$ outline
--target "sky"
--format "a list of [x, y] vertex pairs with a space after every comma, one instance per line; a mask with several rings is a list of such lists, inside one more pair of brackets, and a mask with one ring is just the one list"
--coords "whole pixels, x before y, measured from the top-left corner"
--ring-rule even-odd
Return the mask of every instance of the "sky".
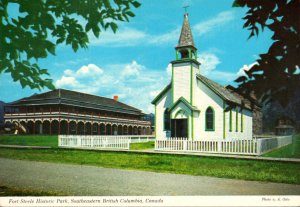
[[[61, 45], [57, 47], [56, 56], [49, 55], [46, 59], [39, 60], [40, 67], [48, 69], [55, 84], [56, 88], [63, 88], [111, 98], [115, 95], [119, 96], [120, 101], [140, 109], [146, 113], [154, 113], [154, 106], [150, 103], [155, 97], [171, 80], [171, 67], [170, 62], [175, 59], [175, 46], [177, 45], [183, 20], [184, 11], [183, 6], [188, 4], [189, 20], [198, 54], [200, 65], [200, 73], [222, 85], [235, 85], [234, 80], [246, 70], [256, 63], [259, 54], [266, 53], [271, 43], [271, 33], [266, 30], [258, 36], [248, 40], [249, 31], [243, 28], [244, 18], [247, 8], [232, 8], [232, 0], [140, 0], [141, 7], [132, 11], [137, 15], [128, 22], [120, 23], [118, 32], [114, 34], [110, 31], [102, 32], [98, 40], [89, 33], [90, 41], [89, 48], [79, 50], [76, 54], [69, 46]], [[33, 94], [49, 91], [48, 89], [34, 90], [27, 87], [23, 89], [19, 83], [13, 82], [9, 74], [0, 74], [0, 100], [8, 103]]]

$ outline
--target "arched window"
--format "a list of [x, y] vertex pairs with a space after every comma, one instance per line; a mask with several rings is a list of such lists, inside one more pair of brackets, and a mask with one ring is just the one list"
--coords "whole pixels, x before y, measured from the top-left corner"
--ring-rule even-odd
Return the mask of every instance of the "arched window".
[[168, 112], [168, 108], [167, 108], [164, 113], [164, 130], [170, 130], [170, 113]]
[[205, 127], [206, 131], [214, 131], [214, 110], [210, 107], [208, 107], [205, 114]]

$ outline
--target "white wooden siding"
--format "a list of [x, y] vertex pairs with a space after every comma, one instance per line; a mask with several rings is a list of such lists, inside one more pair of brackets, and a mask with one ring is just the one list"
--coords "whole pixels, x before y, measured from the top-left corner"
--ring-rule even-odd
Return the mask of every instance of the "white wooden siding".
[[174, 104], [180, 97], [184, 97], [189, 103], [190, 101], [190, 77], [191, 67], [189, 63], [181, 63], [179, 64], [174, 64], [173, 67], [173, 76], [174, 84], [173, 82], [174, 92]]
[[252, 112], [246, 109], [243, 109], [243, 133], [241, 130], [241, 114], [240, 107], [237, 107], [238, 115], [238, 131], [236, 131], [236, 108], [232, 109], [232, 131], [230, 131], [230, 111], [226, 112], [225, 123], [225, 138], [226, 140], [245, 139], [252, 139]]
[[164, 130], [164, 113], [167, 107], [169, 109], [172, 104], [172, 89], [169, 89], [157, 102], [155, 108], [156, 106], [155, 122], [155, 126], [156, 138], [161, 139], [165, 138], [166, 137], [166, 133]]
[[[197, 84], [195, 92], [194, 104], [199, 110], [200, 108], [200, 113], [198, 117], [194, 117], [194, 140], [199, 140], [208, 139], [206, 140], [215, 139], [222, 139], [223, 135], [223, 100], [218, 96], [199, 80], [197, 80]], [[213, 131], [205, 131], [205, 114], [206, 110], [209, 106], [213, 108], [214, 112], [214, 122], [215, 130]]]

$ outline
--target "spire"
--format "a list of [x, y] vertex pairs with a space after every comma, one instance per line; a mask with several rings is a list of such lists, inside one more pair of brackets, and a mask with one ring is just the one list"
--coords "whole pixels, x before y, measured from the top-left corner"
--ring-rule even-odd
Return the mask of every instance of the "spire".
[[180, 36], [177, 47], [181, 47], [190, 46], [196, 47], [194, 45], [194, 42], [188, 19], [188, 13], [185, 13], [184, 16], [184, 20]]

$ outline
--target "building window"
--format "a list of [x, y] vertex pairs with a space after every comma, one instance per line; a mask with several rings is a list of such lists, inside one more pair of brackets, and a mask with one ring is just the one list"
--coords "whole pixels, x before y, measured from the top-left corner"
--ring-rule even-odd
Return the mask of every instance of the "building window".
[[232, 110], [230, 110], [229, 115], [229, 131], [232, 132]]
[[214, 109], [213, 111], [212, 107], [208, 107], [205, 114], [205, 127], [206, 131], [214, 131]]
[[164, 129], [165, 131], [170, 130], [170, 113], [168, 112], [168, 108], [167, 108], [164, 113]]
[[238, 132], [238, 109], [236, 109], [236, 132]]

